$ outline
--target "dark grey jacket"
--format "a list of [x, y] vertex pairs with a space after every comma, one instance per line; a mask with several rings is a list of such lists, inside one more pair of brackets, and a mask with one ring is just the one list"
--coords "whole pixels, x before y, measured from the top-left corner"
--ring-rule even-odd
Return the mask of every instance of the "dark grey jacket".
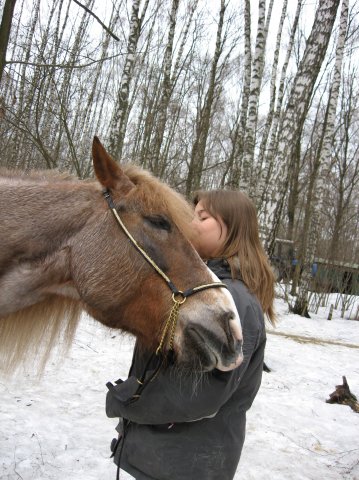
[[[230, 372], [213, 371], [202, 377], [197, 384], [192, 376], [181, 376], [173, 365], [161, 370], [155, 379], [147, 385], [138, 399], [134, 401], [132, 396], [138, 385], [135, 377], [139, 378], [144, 371], [148, 357], [136, 348], [130, 373], [129, 379], [110, 389], [107, 395], [106, 412], [109, 417], [121, 417], [125, 419], [125, 437], [118, 444], [114, 461], [138, 480], [230, 480], [234, 477], [240, 457], [245, 437], [246, 413], [255, 398], [261, 382], [266, 338], [263, 315], [259, 302], [247, 289], [242, 280], [232, 280], [227, 262], [220, 260], [212, 260], [208, 265], [220, 279], [226, 283], [234, 299], [242, 324], [244, 343], [243, 347], [244, 361], [238, 368]], [[156, 367], [149, 366], [148, 374]]]

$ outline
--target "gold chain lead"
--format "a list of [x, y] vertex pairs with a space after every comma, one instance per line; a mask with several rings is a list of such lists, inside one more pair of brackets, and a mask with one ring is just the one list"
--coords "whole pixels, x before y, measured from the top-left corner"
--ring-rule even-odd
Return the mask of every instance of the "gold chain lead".
[[[171, 310], [168, 318], [165, 324], [163, 331], [158, 348], [156, 350], [156, 355], [158, 355], [161, 351], [168, 331], [170, 327], [169, 350], [172, 350], [174, 341], [175, 329], [177, 323], [180, 305], [184, 303], [187, 297], [183, 297], [178, 300], [173, 292], [172, 297], [174, 303]], [[179, 292], [180, 296], [182, 292]]]

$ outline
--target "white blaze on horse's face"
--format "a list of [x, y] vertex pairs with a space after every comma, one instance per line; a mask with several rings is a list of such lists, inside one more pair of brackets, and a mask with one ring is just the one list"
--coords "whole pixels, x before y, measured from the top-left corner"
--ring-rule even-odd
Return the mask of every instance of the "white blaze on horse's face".
[[[216, 368], [222, 371], [229, 371], [239, 366], [243, 360], [243, 354], [242, 349], [243, 339], [240, 319], [232, 296], [226, 288], [213, 288], [195, 294], [196, 302], [191, 302], [191, 296], [181, 307], [174, 343], [175, 353], [182, 364], [189, 364], [196, 369], [204, 371]], [[183, 349], [183, 345], [191, 346], [191, 351], [197, 355], [194, 361], [198, 366], [194, 365], [187, 348]], [[220, 281], [217, 276], [209, 271], [214, 282]]]

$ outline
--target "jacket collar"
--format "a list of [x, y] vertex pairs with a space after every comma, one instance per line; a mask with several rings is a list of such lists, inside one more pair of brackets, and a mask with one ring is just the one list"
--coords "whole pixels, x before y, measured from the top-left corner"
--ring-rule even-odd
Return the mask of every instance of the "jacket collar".
[[[228, 261], [224, 258], [213, 258], [215, 259], [211, 259], [206, 262], [207, 265], [219, 279], [232, 279], [232, 276], [230, 267]], [[245, 283], [242, 278], [240, 271], [239, 274], [235, 277], [239, 280]]]
[[223, 279], [228, 278], [228, 279], [232, 278], [231, 276], [231, 272], [230, 267], [226, 259], [222, 258], [214, 258], [216, 259], [211, 259], [207, 261], [207, 265], [213, 272], [218, 278]]

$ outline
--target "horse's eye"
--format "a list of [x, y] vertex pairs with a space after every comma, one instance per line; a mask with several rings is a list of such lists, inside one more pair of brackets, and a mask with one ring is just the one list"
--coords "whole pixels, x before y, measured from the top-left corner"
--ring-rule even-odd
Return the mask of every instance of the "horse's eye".
[[171, 231], [171, 225], [170, 223], [164, 216], [160, 215], [152, 215], [150, 216], [146, 216], [145, 219], [150, 225], [158, 229], [169, 231]]

